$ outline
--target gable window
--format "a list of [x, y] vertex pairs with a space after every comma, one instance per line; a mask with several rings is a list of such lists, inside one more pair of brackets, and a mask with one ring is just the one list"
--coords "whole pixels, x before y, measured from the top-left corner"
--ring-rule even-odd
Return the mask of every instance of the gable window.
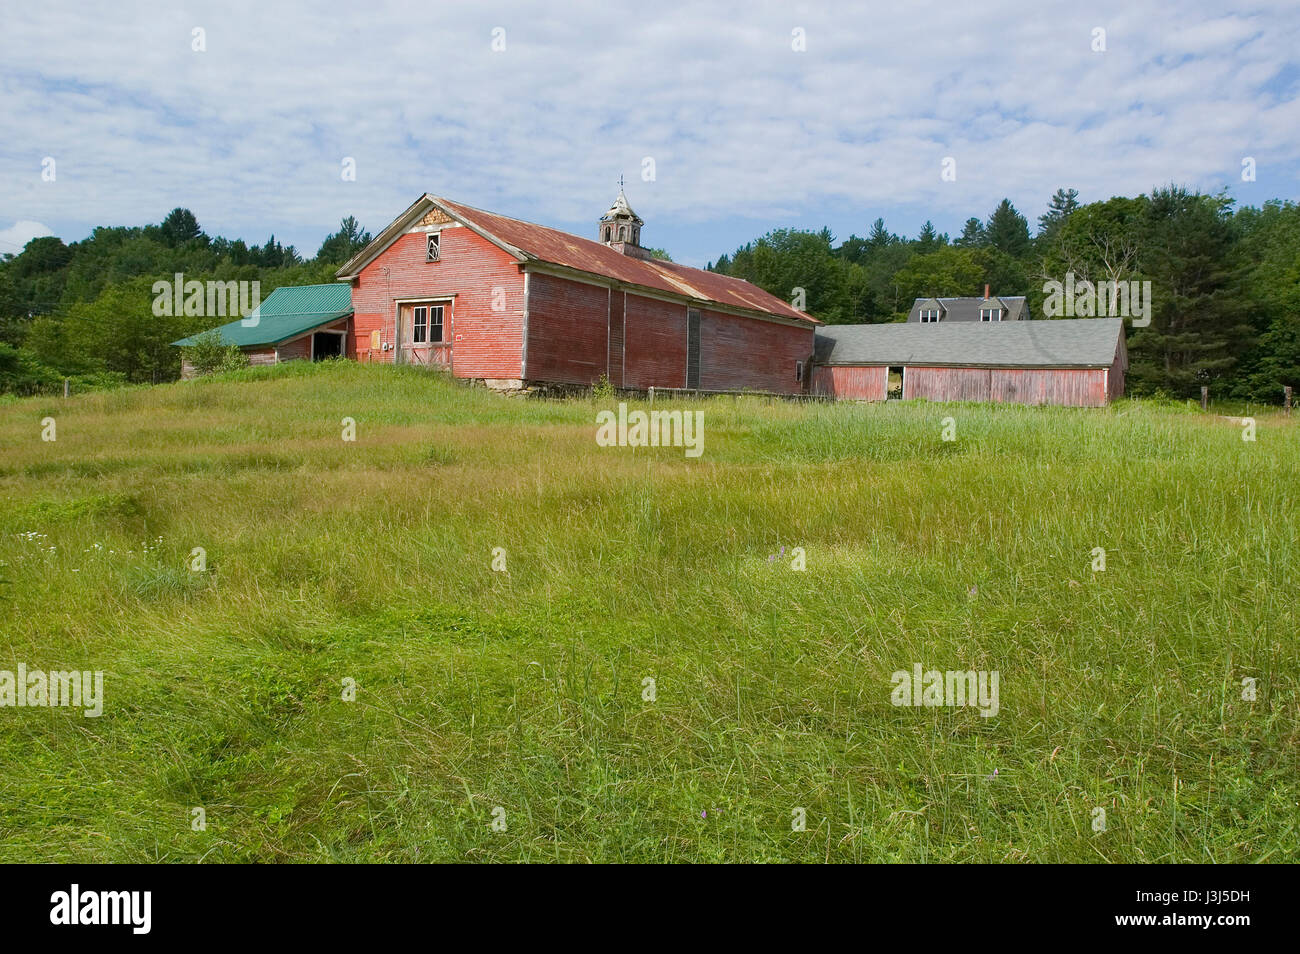
[[431, 232], [427, 234], [427, 247], [426, 260], [430, 262], [435, 262], [440, 260], [440, 233], [436, 232]]
[[981, 308], [980, 313], [980, 318], [981, 322], [1001, 322], [1002, 311], [998, 308]]
[[438, 305], [417, 305], [412, 310], [411, 342], [415, 345], [421, 345], [433, 343], [441, 343], [443, 339], [443, 314], [444, 306]]
[[939, 313], [938, 309], [922, 309], [920, 312], [920, 323], [935, 323], [939, 321]]

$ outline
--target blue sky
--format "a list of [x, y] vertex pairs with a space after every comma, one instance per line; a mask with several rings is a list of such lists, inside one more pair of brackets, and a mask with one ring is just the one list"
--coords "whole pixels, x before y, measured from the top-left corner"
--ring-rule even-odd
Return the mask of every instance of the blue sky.
[[[1084, 201], [1137, 193], [1171, 181], [1213, 192], [1226, 187], [1243, 204], [1300, 197], [1300, 8], [1296, 3], [1118, 2], [1087, 10], [1061, 2], [911, 2], [903, 4], [526, 2], [142, 4], [127, 1], [80, 10], [28, 3], [7, 11], [0, 48], [0, 251], [14, 252], [34, 234], [82, 239], [94, 225], [155, 223], [177, 204], [191, 208], [207, 232], [259, 242], [271, 233], [309, 256], [347, 214], [375, 233], [425, 191], [589, 236], [625, 175], [630, 203], [646, 221], [643, 240], [697, 266], [775, 227], [829, 228], [842, 240], [882, 216], [892, 230], [913, 236], [926, 218], [953, 235], [969, 215], [985, 217], [1005, 195], [1033, 222], [1057, 187], [1075, 187]], [[1241, 181], [1243, 158], [1255, 158], [1256, 182]], [[956, 181], [940, 177], [944, 158], [955, 159]], [[355, 182], [340, 176], [347, 156], [356, 161]], [[41, 179], [45, 157], [54, 158], [55, 181]]]

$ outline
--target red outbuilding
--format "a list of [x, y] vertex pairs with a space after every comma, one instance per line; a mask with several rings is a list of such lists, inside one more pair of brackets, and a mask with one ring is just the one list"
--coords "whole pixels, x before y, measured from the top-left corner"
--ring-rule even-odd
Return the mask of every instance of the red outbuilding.
[[425, 194], [338, 271], [338, 279], [350, 282], [353, 313], [347, 355], [363, 362], [392, 362], [450, 369], [451, 374], [508, 390], [537, 385], [591, 385], [603, 377], [621, 389], [686, 388], [706, 391], [749, 390], [786, 394], [803, 393], [814, 349], [814, 318], [746, 281], [657, 259], [639, 243], [642, 223], [621, 190], [614, 204], [598, 223], [597, 242]]

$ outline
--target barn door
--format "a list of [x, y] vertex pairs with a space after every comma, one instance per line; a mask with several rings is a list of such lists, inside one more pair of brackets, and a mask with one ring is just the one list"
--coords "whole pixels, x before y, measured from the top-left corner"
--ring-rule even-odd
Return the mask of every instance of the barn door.
[[443, 304], [425, 303], [401, 304], [398, 313], [398, 346], [397, 363], [403, 364], [428, 365], [435, 362], [434, 349], [444, 341], [445, 311]]
[[700, 334], [700, 312], [696, 309], [688, 309], [687, 374], [686, 388], [691, 389], [698, 389], [700, 385], [700, 365], [701, 357]]

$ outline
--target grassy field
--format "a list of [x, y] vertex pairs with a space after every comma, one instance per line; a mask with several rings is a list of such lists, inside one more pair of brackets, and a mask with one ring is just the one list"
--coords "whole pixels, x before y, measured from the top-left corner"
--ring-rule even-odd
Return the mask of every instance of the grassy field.
[[[856, 861], [1285, 862], [1300, 856], [1298, 424], [1261, 411], [1255, 443], [1234, 422], [1182, 408], [1127, 401], [1105, 410], [956, 405], [799, 405], [730, 398], [670, 404], [704, 411], [704, 453], [596, 446], [594, 417], [610, 400], [512, 400], [416, 372], [338, 364], [241, 372], [228, 378], [0, 405], [0, 669], [103, 670], [105, 704], [98, 719], [67, 708], [0, 708], [0, 861]], [[1000, 708], [891, 706], [892, 672], [925, 669], [998, 671]], [[206, 550], [206, 572], [188, 568], [195, 546]], [[40, 439], [44, 417], [56, 418], [57, 441]], [[356, 442], [341, 440], [343, 417], [356, 419]], [[941, 441], [942, 418], [952, 417], [957, 440]], [[493, 548], [504, 548], [507, 572], [493, 571]], [[793, 547], [806, 552], [806, 571], [791, 569]], [[1093, 548], [1106, 549], [1106, 570], [1093, 571]], [[1257, 679], [1257, 699], [1243, 700], [1244, 678]]]

